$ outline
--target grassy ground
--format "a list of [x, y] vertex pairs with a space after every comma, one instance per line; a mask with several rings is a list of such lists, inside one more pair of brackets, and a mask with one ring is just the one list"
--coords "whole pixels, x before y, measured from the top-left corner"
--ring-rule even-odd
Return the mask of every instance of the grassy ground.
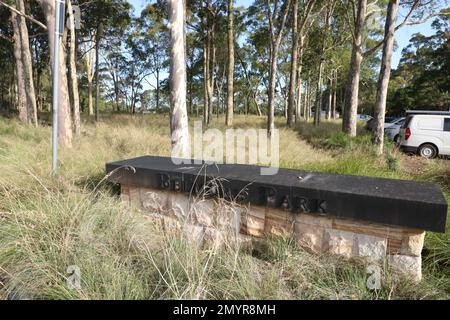
[[[198, 249], [181, 238], [167, 237], [157, 225], [138, 212], [134, 212], [121, 205], [111, 185], [104, 181], [104, 166], [106, 162], [147, 154], [170, 155], [170, 140], [167, 116], [134, 116], [117, 115], [103, 117], [99, 125], [85, 120], [82, 135], [75, 139], [72, 147], [61, 150], [60, 174], [57, 179], [50, 179], [50, 127], [29, 128], [14, 121], [0, 118], [0, 298], [104, 299], [193, 298], [355, 299], [412, 299], [435, 298], [448, 299], [450, 295], [450, 234], [427, 234], [424, 253], [424, 280], [418, 285], [397, 278], [387, 271], [383, 274], [383, 289], [376, 292], [367, 290], [365, 267], [357, 262], [349, 262], [330, 257], [313, 255], [297, 247], [293, 240], [275, 238], [251, 249], [238, 247], [231, 243], [223, 248]], [[370, 146], [370, 139], [366, 134], [351, 139], [339, 133], [340, 124], [336, 122], [325, 122], [318, 128], [302, 123], [295, 128], [286, 129], [281, 118], [277, 124], [280, 129], [280, 166], [330, 172], [432, 181], [439, 183], [448, 195], [450, 187], [450, 161], [439, 159], [429, 161], [401, 154], [389, 145], [386, 154], [380, 158], [375, 157]], [[81, 268], [81, 289], [71, 289], [66, 285], [67, 267], [75, 264]], [[264, 127], [266, 121], [262, 118], [237, 116], [234, 127]], [[222, 118], [211, 125], [224, 130]]]

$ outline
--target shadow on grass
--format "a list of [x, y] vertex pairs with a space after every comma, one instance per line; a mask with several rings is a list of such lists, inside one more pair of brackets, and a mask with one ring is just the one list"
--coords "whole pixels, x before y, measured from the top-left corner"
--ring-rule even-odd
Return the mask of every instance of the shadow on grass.
[[105, 192], [111, 196], [119, 196], [121, 190], [119, 184], [111, 182], [107, 180], [107, 176], [102, 171], [97, 174], [85, 177], [78, 179], [75, 183], [76, 186], [88, 192], [93, 193], [97, 191], [101, 191]]

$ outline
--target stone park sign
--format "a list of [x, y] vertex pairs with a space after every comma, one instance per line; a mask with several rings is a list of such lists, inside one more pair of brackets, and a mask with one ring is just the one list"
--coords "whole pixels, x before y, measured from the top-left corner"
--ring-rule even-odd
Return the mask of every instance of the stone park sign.
[[308, 172], [297, 170], [279, 169], [277, 174], [269, 176], [261, 175], [261, 167], [235, 164], [210, 164], [189, 160], [189, 164], [175, 164], [171, 158], [146, 156], [107, 164], [106, 169], [109, 174], [109, 181], [121, 184], [121, 198], [133, 207], [141, 209], [164, 224], [165, 228], [179, 230], [202, 245], [210, 243], [219, 244], [226, 239], [239, 239], [245, 241], [271, 234], [293, 236], [300, 245], [316, 252], [331, 254], [352, 258], [361, 258], [373, 263], [387, 263], [394, 269], [415, 280], [421, 280], [421, 253], [426, 231], [445, 232], [447, 204], [442, 192], [435, 184], [400, 180]]

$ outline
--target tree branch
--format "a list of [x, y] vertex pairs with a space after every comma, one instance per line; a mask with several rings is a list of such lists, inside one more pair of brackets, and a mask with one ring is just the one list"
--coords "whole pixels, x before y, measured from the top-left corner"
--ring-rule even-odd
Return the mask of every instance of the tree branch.
[[12, 43], [14, 43], [14, 42], [13, 38], [11, 38], [7, 36], [0, 33], [0, 38]]
[[2, 1], [0, 1], [0, 5], [2, 5], [9, 9], [17, 14], [22, 16], [38, 25], [44, 29], [47, 30], [47, 26], [39, 21], [31, 17], [11, 6], [7, 4]]
[[[408, 18], [411, 17], [413, 9], [408, 13], [408, 14], [401, 24], [400, 24], [395, 27], [395, 31], [399, 30], [401, 27], [406, 26], [415, 25], [424, 23], [433, 17], [440, 16], [446, 16], [450, 15], [450, 12], [445, 12], [433, 13], [419, 20], [411, 21], [407, 21]], [[380, 48], [384, 42], [384, 38], [383, 40], [378, 42], [375, 46], [363, 53], [363, 56], [366, 57], [372, 54]], [[411, 7], [416, 7], [416, 2], [415, 4]]]
[[[344, 10], [345, 14], [345, 15], [344, 19], [347, 24], [353, 40], [353, 42], [356, 42], [356, 37], [354, 28], [354, 24], [355, 18], [352, 22], [348, 13], [348, 10]], [[354, 11], [354, 9], [352, 10]], [[354, 16], [354, 12], [353, 13]]]

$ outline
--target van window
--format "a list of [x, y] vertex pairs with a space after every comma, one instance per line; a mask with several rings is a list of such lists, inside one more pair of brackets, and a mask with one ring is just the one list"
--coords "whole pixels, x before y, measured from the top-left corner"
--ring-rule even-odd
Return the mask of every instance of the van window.
[[445, 118], [444, 121], [444, 131], [450, 132], [450, 118]]
[[419, 119], [417, 126], [419, 129], [428, 130], [442, 130], [442, 121], [440, 118], [432, 117], [428, 117]]
[[411, 116], [407, 116], [404, 123], [403, 124], [401, 128], [405, 129], [406, 128], [407, 128], [413, 117]]

